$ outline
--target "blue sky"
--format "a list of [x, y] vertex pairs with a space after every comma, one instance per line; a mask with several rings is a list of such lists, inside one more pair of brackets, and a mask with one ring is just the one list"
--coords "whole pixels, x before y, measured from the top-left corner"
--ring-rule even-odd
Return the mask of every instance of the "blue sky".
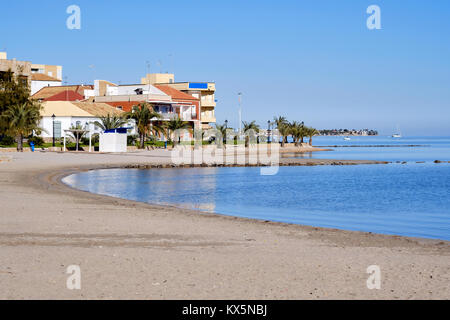
[[[402, 0], [381, 1], [377, 0], [255, 1], [108, 1], [97, 0], [45, 1], [31, 1], [18, 0], [8, 2], [8, 7], [0, 12], [0, 50], [7, 48], [8, 56], [39, 63], [63, 65], [63, 72], [69, 83], [93, 83], [94, 78], [108, 80], [119, 83], [138, 83], [147, 70], [146, 61], [150, 62], [151, 72], [174, 72], [177, 81], [216, 81], [218, 100], [216, 114], [219, 123], [228, 118], [230, 125], [237, 126], [238, 114], [237, 92], [243, 92], [243, 120], [255, 120], [265, 127], [273, 115], [284, 115], [290, 120], [299, 120], [318, 128], [374, 128], [385, 134], [392, 134], [398, 123], [404, 135], [450, 135], [450, 2], [445, 0], [424, 1]], [[73, 3], [81, 7], [81, 30], [67, 30], [66, 25], [66, 8]], [[375, 4], [381, 8], [381, 30], [368, 30], [366, 26], [367, 6]]]

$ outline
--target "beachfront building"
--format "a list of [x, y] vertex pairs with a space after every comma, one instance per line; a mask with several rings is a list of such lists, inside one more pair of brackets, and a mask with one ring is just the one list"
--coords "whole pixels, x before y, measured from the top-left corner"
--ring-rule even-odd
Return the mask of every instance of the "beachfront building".
[[0, 76], [10, 70], [12, 71], [14, 75], [19, 76], [19, 80], [27, 83], [31, 88], [31, 63], [27, 61], [21, 61], [14, 59], [7, 59], [7, 52], [0, 52]]
[[48, 87], [61, 86], [61, 80], [52, 77], [45, 74], [37, 73], [32, 73], [31, 76], [31, 95], [33, 95], [37, 92], [44, 88]]
[[159, 85], [166, 85], [194, 97], [195, 98], [200, 100], [200, 121], [203, 129], [208, 129], [216, 122], [215, 111], [216, 106], [215, 93], [215, 82], [175, 82], [174, 74], [154, 73], [152, 74], [148, 74], [140, 80], [142, 84]]
[[[51, 141], [54, 137], [58, 139], [63, 137], [64, 131], [72, 127], [78, 126], [90, 130], [92, 134], [101, 132], [100, 128], [94, 125], [94, 121], [100, 121], [99, 116], [115, 115], [120, 116], [123, 112], [105, 103], [83, 102], [59, 101], [46, 101], [42, 103], [43, 108], [41, 113], [42, 119], [40, 125], [44, 130], [40, 135], [47, 141]], [[132, 129], [128, 134], [136, 134], [135, 129]], [[130, 127], [134, 127], [134, 123], [129, 123]]]
[[[156, 112], [160, 113], [161, 119], [158, 121], [169, 121], [173, 119], [178, 118], [189, 123], [192, 130], [200, 127], [200, 120], [199, 116], [200, 102], [197, 98], [165, 85], [137, 84], [118, 85], [104, 80], [96, 80], [94, 84], [94, 89], [87, 92], [88, 101], [105, 103], [119, 110], [128, 112], [132, 110], [133, 106], [146, 102], [151, 104]], [[160, 139], [165, 139], [162, 135]]]
[[52, 65], [33, 64], [28, 61], [21, 61], [14, 59], [8, 60], [6, 52], [0, 52], [0, 73], [10, 70], [15, 74], [19, 75], [22, 80], [27, 82], [32, 95], [44, 87], [61, 85], [62, 77], [62, 66]]

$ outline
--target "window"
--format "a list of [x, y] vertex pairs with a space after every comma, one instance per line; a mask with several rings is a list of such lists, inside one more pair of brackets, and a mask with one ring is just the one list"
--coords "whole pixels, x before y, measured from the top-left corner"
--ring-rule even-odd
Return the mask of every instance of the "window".
[[116, 106], [116, 109], [121, 110], [123, 110], [123, 107], [121, 106]]

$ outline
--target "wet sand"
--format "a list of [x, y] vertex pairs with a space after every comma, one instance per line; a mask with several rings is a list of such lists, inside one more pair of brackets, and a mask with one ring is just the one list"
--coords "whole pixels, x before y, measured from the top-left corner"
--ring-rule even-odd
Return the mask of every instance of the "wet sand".
[[[121, 155], [70, 153], [0, 153], [0, 201], [1, 206], [0, 243], [0, 299], [450, 299], [450, 243], [445, 241], [421, 239], [328, 229], [268, 222], [201, 213], [195, 211], [147, 204], [97, 195], [73, 189], [61, 183], [60, 179], [68, 174], [87, 169], [130, 166], [145, 167], [171, 166], [170, 154], [162, 149]], [[283, 165], [376, 164], [371, 161], [300, 159], [281, 159]], [[82, 290], [68, 290], [66, 268], [70, 265], [80, 265]], [[378, 265], [381, 270], [381, 290], [369, 290], [366, 285], [367, 276], [366, 270], [369, 265]]]

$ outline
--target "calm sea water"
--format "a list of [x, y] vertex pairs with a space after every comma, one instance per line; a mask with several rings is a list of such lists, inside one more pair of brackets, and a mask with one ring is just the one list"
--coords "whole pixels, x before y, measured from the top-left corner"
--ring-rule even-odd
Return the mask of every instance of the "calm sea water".
[[[204, 168], [141, 170], [133, 169], [112, 169], [83, 172], [65, 178], [64, 182], [76, 188], [91, 192], [150, 203], [165, 204], [228, 215], [324, 227], [450, 240], [450, 163], [434, 164], [433, 160], [450, 160], [450, 138], [417, 138], [405, 144], [425, 144], [427, 147], [369, 148], [339, 148], [334, 151], [310, 155], [319, 158], [356, 159], [369, 159], [400, 161], [407, 160], [407, 164], [340, 166], [282, 167], [276, 176], [261, 176], [258, 168]], [[363, 137], [349, 141], [352, 143], [371, 145], [380, 138]], [[337, 145], [329, 141], [346, 142], [338, 138], [327, 139], [318, 137], [314, 145]], [[401, 139], [390, 143], [403, 144], [407, 139]]]
[[394, 138], [382, 136], [358, 137], [351, 137], [350, 141], [344, 140], [344, 137], [327, 137], [322, 136], [313, 138], [313, 145], [326, 147], [334, 150], [331, 152], [327, 151], [301, 154], [287, 154], [286, 157], [307, 158], [332, 159], [372, 160], [401, 161], [424, 161], [445, 160], [450, 161], [450, 137], [412, 137]]

